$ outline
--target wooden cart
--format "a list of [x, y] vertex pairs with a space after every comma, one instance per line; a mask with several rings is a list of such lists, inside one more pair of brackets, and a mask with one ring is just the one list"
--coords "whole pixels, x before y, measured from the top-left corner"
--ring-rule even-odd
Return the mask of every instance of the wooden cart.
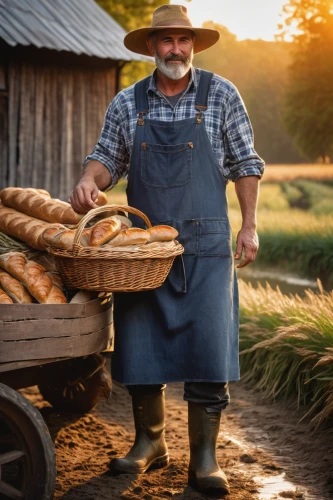
[[16, 304], [0, 305], [0, 499], [47, 500], [52, 498], [54, 490], [56, 474], [54, 445], [40, 412], [16, 390], [37, 384], [45, 400], [49, 401], [55, 408], [68, 410], [85, 412], [92, 408], [102, 396], [109, 397], [111, 390], [111, 378], [105, 365], [106, 357], [100, 353], [112, 351], [112, 297], [103, 300], [97, 298], [82, 304], [48, 305], [35, 304], [27, 305]]

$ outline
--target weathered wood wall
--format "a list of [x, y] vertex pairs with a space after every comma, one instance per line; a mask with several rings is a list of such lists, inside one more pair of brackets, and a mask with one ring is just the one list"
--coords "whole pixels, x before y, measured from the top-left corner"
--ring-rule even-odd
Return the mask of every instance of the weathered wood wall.
[[[66, 200], [79, 177], [85, 156], [91, 152], [98, 139], [107, 107], [116, 92], [117, 82], [117, 63], [109, 61], [108, 67], [96, 68], [87, 65], [47, 64], [38, 62], [38, 57], [33, 61], [23, 62], [9, 59], [7, 68], [8, 74], [8, 103], [4, 97], [0, 100], [0, 117], [3, 125], [0, 135], [0, 186], [39, 187], [46, 189], [55, 197]], [[8, 118], [6, 121], [6, 109], [8, 109]]]

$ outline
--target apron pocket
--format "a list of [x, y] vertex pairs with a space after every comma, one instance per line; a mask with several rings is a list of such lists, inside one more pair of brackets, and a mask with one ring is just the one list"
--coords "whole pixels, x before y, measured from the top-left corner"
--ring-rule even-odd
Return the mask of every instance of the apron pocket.
[[176, 239], [183, 245], [184, 249], [184, 255], [197, 255], [198, 252], [197, 247], [197, 231], [198, 223], [194, 218], [190, 220], [180, 221], [173, 220], [172, 223], [173, 227], [179, 231], [179, 235]]
[[217, 256], [222, 257], [231, 257], [232, 255], [231, 233], [228, 219], [199, 219], [199, 256], [204, 256], [213, 257]]
[[189, 142], [184, 144], [172, 145], [162, 145], [146, 143], [142, 143], [141, 148], [141, 178], [146, 185], [156, 188], [172, 188], [186, 185], [190, 181], [192, 174], [192, 154], [193, 144]]

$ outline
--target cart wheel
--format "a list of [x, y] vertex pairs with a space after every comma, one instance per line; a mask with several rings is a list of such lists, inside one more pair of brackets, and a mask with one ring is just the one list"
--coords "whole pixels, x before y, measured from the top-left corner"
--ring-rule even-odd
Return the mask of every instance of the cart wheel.
[[106, 366], [106, 360], [101, 354], [95, 354], [84, 358], [78, 358], [68, 361], [55, 364], [49, 371], [45, 371], [43, 379], [38, 385], [40, 391], [44, 399], [48, 401], [56, 410], [67, 411], [78, 413], [84, 413], [90, 411], [98, 402], [103, 397], [109, 398], [111, 393], [112, 385], [110, 373]]
[[0, 384], [0, 499], [27, 500], [50, 500], [54, 492], [56, 473], [56, 465], [54, 447], [47, 427], [40, 413], [29, 401], [14, 390], [4, 384]]

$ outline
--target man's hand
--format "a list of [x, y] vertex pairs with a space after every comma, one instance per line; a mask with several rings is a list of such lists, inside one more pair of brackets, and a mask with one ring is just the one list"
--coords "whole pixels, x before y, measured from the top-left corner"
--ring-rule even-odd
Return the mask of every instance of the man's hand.
[[111, 175], [108, 170], [103, 164], [96, 160], [92, 160], [87, 163], [84, 169], [83, 173], [78, 183], [74, 189], [69, 199], [73, 209], [76, 213], [83, 214], [87, 213], [90, 210], [97, 207], [95, 201], [98, 196], [99, 189], [103, 189], [110, 185], [112, 180]]
[[254, 261], [256, 257], [259, 246], [258, 236], [255, 229], [243, 227], [238, 233], [236, 243], [236, 247], [235, 260], [240, 260], [244, 249], [244, 260], [236, 266], [238, 268], [242, 268]]
[[82, 214], [86, 213], [93, 208], [95, 208], [98, 206], [93, 201], [97, 199], [98, 193], [98, 188], [93, 178], [87, 176], [83, 176], [78, 183], [74, 189], [69, 199], [73, 209], [77, 213]]

